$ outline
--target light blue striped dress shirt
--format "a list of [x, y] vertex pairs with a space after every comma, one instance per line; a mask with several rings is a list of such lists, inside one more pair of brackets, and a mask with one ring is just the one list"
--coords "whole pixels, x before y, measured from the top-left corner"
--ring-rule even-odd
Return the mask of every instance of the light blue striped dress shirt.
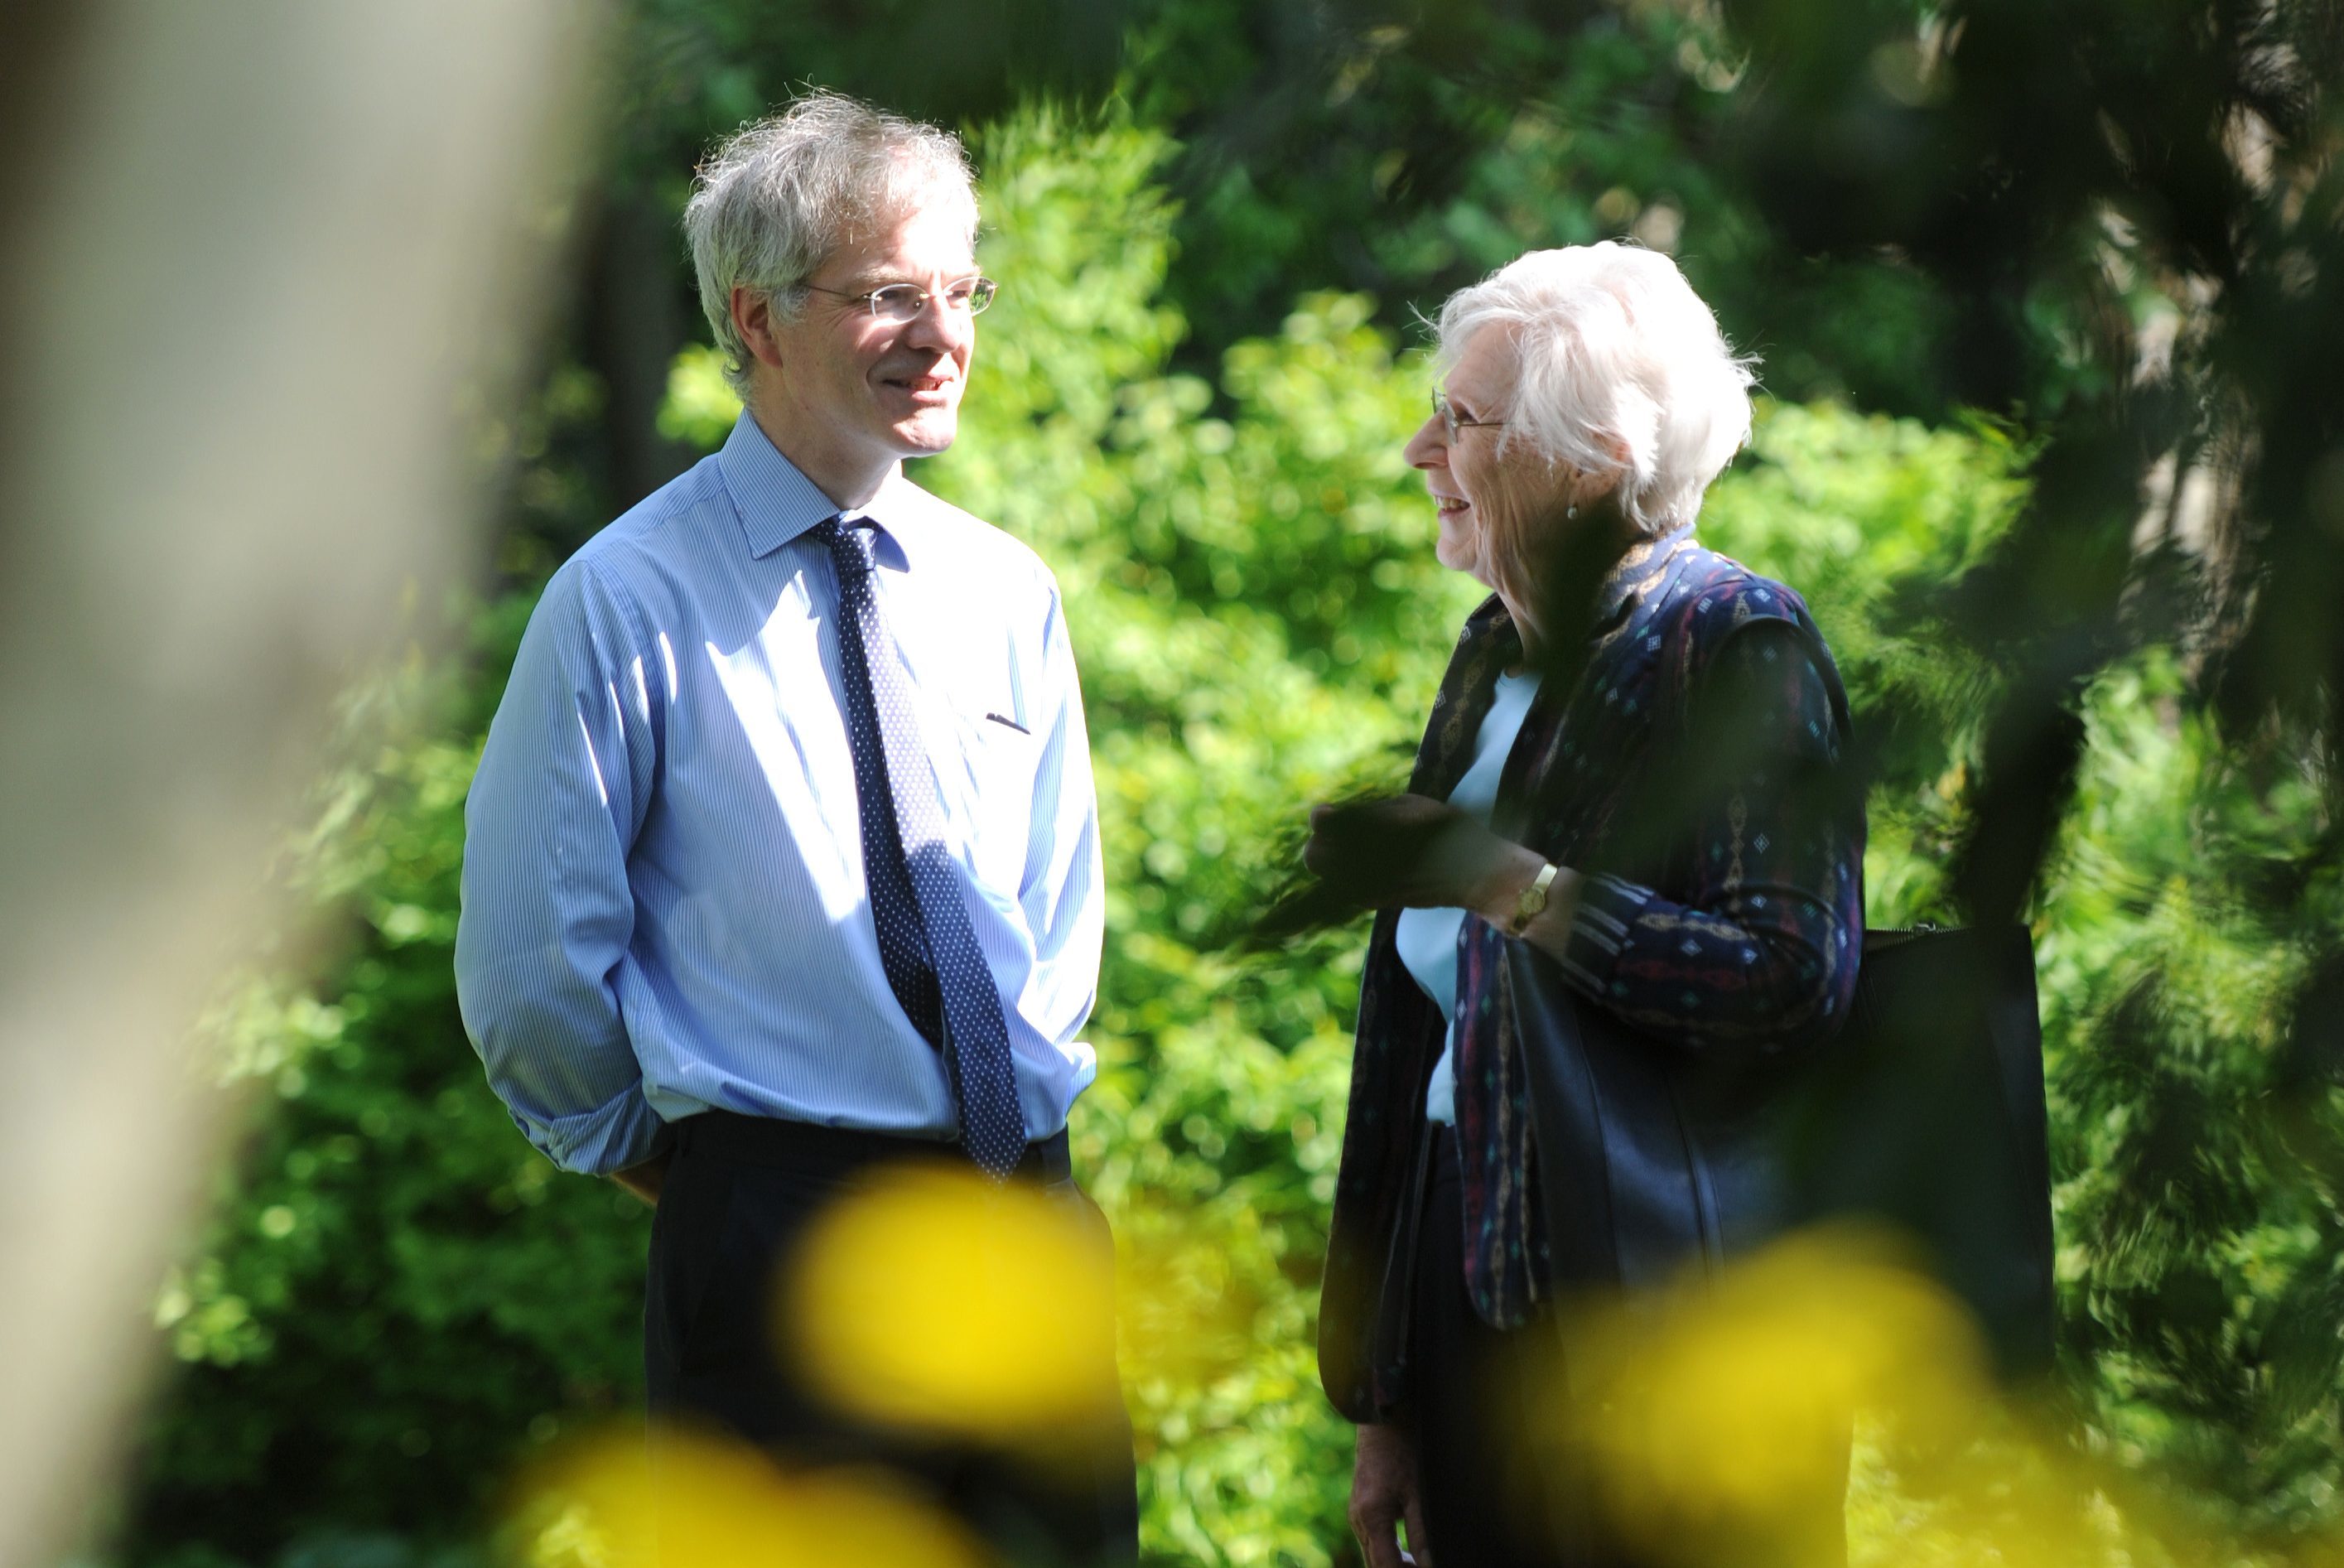
[[[607, 1174], [663, 1148], [667, 1123], [710, 1108], [941, 1139], [957, 1136], [945, 1064], [905, 1017], [883, 972], [864, 880], [855, 781], [843, 713], [836, 583], [827, 551], [805, 531], [838, 511], [744, 413], [723, 447], [598, 534], [552, 577], [528, 627], [470, 792], [456, 965], [462, 1017], [493, 1087], [530, 1140], [564, 1168]], [[1057, 588], [1046, 565], [1025, 545], [911, 484], [897, 472], [859, 512], [878, 524], [876, 592], [908, 675], [975, 936], [1001, 995], [1028, 1136], [1055, 1133], [1096, 1067], [1078, 1033], [1095, 1000], [1104, 918], [1100, 849], [1086, 734]]]

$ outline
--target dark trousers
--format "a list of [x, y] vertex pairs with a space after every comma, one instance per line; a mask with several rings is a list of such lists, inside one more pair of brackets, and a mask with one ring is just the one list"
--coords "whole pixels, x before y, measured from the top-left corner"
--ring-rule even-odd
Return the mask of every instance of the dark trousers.
[[[678, 1150], [665, 1176], [652, 1229], [645, 1313], [647, 1397], [654, 1419], [717, 1429], [760, 1446], [788, 1467], [881, 1464], [961, 1518], [1019, 1568], [1136, 1563], [1137, 1502], [1131, 1439], [1111, 1365], [1100, 1369], [1102, 1396], [1093, 1441], [1067, 1447], [1083, 1457], [1042, 1466], [1011, 1453], [876, 1428], [837, 1411], [805, 1385], [782, 1356], [773, 1330], [774, 1283], [810, 1220], [878, 1166], [924, 1159], [960, 1161], [957, 1149], [919, 1140], [711, 1111], [678, 1123]], [[1104, 1248], [1112, 1248], [1103, 1216], [1071, 1182], [1063, 1136], [1031, 1148], [1017, 1179], [1036, 1180], [1084, 1209]]]
[[1611, 1560], [1567, 1552], [1556, 1544], [1555, 1515], [1569, 1504], [1556, 1493], [1561, 1479], [1545, 1474], [1538, 1460], [1537, 1420], [1557, 1395], [1554, 1362], [1536, 1353], [1551, 1337], [1540, 1326], [1519, 1331], [1496, 1330], [1482, 1320], [1468, 1295], [1464, 1279], [1462, 1198], [1452, 1132], [1444, 1126], [1435, 1132], [1416, 1260], [1408, 1344], [1409, 1402], [1399, 1417], [1414, 1448], [1432, 1559], [1440, 1568], [1588, 1568]]
[[[1490, 1328], [1474, 1308], [1464, 1283], [1462, 1195], [1452, 1131], [1441, 1127], [1435, 1135], [1416, 1260], [1408, 1342], [1409, 1404], [1399, 1415], [1414, 1445], [1430, 1543], [1437, 1568], [1654, 1568], [1655, 1558], [1630, 1548], [1604, 1525], [1587, 1479], [1554, 1442], [1566, 1395], [1559, 1340], [1544, 1319], [1510, 1331]], [[1797, 1502], [1784, 1516], [1793, 1524], [1781, 1540], [1743, 1539], [1724, 1552], [1691, 1554], [1708, 1568], [1844, 1568], [1844, 1483]], [[1662, 1560], [1682, 1563], [1689, 1554], [1681, 1550]]]

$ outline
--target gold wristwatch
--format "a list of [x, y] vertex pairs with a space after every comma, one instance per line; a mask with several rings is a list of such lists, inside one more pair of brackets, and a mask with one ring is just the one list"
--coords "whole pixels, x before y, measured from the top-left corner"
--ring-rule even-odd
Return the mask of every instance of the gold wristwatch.
[[1548, 862], [1541, 869], [1531, 884], [1520, 894], [1512, 916], [1507, 926], [1508, 935], [1514, 937], [1523, 936], [1531, 925], [1547, 907], [1551, 887], [1558, 874], [1559, 866]]

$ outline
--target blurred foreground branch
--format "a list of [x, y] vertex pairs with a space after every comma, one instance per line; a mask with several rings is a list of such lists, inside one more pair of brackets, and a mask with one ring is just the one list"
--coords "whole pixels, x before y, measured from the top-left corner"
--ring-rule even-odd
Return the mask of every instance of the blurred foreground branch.
[[84, 1522], [89, 1495], [151, 1361], [148, 1300], [209, 1168], [218, 1096], [205, 1092], [186, 1057], [188, 1020], [264, 914], [263, 866], [311, 769], [328, 697], [473, 550], [485, 475], [460, 437], [465, 399], [488, 400], [528, 345], [533, 263], [560, 228], [592, 15], [549, 4], [199, 7], [116, 0], [15, 10], [0, 39], [0, 659], [12, 673], [0, 692], [0, 1142], [17, 1173], [0, 1207], [0, 1563], [46, 1561]]

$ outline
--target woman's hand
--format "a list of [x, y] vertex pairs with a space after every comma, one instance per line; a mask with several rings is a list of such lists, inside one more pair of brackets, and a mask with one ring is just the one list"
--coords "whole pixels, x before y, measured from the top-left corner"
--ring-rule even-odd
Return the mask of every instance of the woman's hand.
[[1355, 1472], [1349, 1511], [1349, 1522], [1360, 1544], [1369, 1568], [1400, 1568], [1402, 1558], [1398, 1528], [1405, 1522], [1409, 1556], [1420, 1568], [1429, 1568], [1432, 1562], [1427, 1541], [1415, 1456], [1407, 1436], [1395, 1425], [1366, 1424], [1357, 1427]]
[[1500, 838], [1469, 814], [1446, 803], [1414, 794], [1312, 809], [1310, 836], [1303, 851], [1304, 865], [1334, 892], [1361, 907], [1460, 907], [1484, 913], [1510, 905], [1514, 896], [1535, 877], [1545, 863], [1531, 850]]

